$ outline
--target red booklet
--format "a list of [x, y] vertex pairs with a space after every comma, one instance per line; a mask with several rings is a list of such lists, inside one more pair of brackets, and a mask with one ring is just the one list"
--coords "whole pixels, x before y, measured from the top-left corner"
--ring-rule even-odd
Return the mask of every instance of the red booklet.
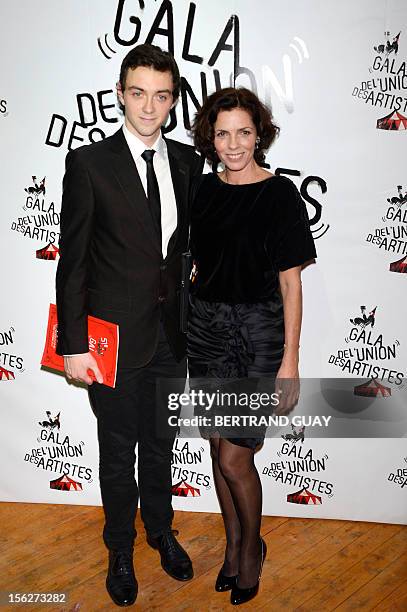
[[[96, 360], [100, 371], [103, 377], [103, 384], [114, 388], [116, 380], [118, 351], [119, 345], [119, 325], [92, 316], [88, 316], [88, 328], [89, 350]], [[41, 365], [60, 371], [64, 371], [64, 358], [56, 353], [57, 336], [58, 330], [57, 309], [55, 304], [50, 304], [45, 346], [41, 362]], [[89, 374], [94, 381], [95, 377], [92, 371], [88, 370]]]

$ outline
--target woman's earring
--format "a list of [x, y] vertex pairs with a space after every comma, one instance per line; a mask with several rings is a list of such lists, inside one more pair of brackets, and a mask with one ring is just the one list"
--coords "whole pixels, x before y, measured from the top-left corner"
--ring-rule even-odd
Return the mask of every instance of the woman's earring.
[[257, 137], [255, 141], [255, 148], [258, 149], [260, 141], [260, 137]]

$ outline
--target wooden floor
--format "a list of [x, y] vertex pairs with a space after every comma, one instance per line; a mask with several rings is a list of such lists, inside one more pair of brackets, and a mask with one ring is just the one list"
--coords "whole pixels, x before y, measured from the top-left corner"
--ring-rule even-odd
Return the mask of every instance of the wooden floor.
[[[259, 595], [251, 602], [238, 608], [243, 610], [292, 611], [370, 610], [385, 611], [407, 611], [407, 526], [328, 520], [296, 519], [263, 517], [262, 534], [268, 546]], [[0, 503], [0, 590], [23, 592], [68, 592], [68, 603], [64, 605], [2, 606], [1, 610], [61, 610], [75, 612], [117, 610], [105, 591], [106, 551], [100, 537], [103, 521], [102, 509], [94, 507], [7, 503]], [[228, 593], [216, 593], [212, 588], [223, 557], [223, 529], [221, 517], [217, 514], [177, 512], [173, 526], [180, 530], [180, 540], [192, 557], [196, 577], [189, 583], [181, 583], [170, 578], [161, 570], [158, 553], [147, 546], [142, 526], [138, 524], [139, 535], [135, 546], [135, 567], [140, 590], [134, 609], [146, 611], [156, 610], [174, 612], [192, 611], [197, 612], [232, 610]]]

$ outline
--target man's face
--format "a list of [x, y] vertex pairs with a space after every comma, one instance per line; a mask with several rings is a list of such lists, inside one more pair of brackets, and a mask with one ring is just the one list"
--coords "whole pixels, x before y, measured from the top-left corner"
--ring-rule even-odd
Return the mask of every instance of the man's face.
[[173, 88], [173, 81], [171, 72], [160, 72], [151, 67], [140, 66], [134, 69], [129, 69], [126, 78], [125, 88], [123, 92], [119, 83], [117, 87], [118, 98], [125, 108], [125, 124], [128, 129], [148, 146], [152, 145], [159, 135], [161, 126], [166, 122], [169, 113], [174, 103], [172, 92]]

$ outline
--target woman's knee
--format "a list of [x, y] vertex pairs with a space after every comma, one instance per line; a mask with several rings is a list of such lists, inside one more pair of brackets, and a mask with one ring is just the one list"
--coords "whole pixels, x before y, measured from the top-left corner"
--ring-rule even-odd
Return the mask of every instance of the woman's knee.
[[219, 467], [225, 479], [232, 482], [239, 480], [251, 473], [254, 468], [253, 459], [252, 455], [247, 453], [226, 453], [220, 452], [218, 458]]

